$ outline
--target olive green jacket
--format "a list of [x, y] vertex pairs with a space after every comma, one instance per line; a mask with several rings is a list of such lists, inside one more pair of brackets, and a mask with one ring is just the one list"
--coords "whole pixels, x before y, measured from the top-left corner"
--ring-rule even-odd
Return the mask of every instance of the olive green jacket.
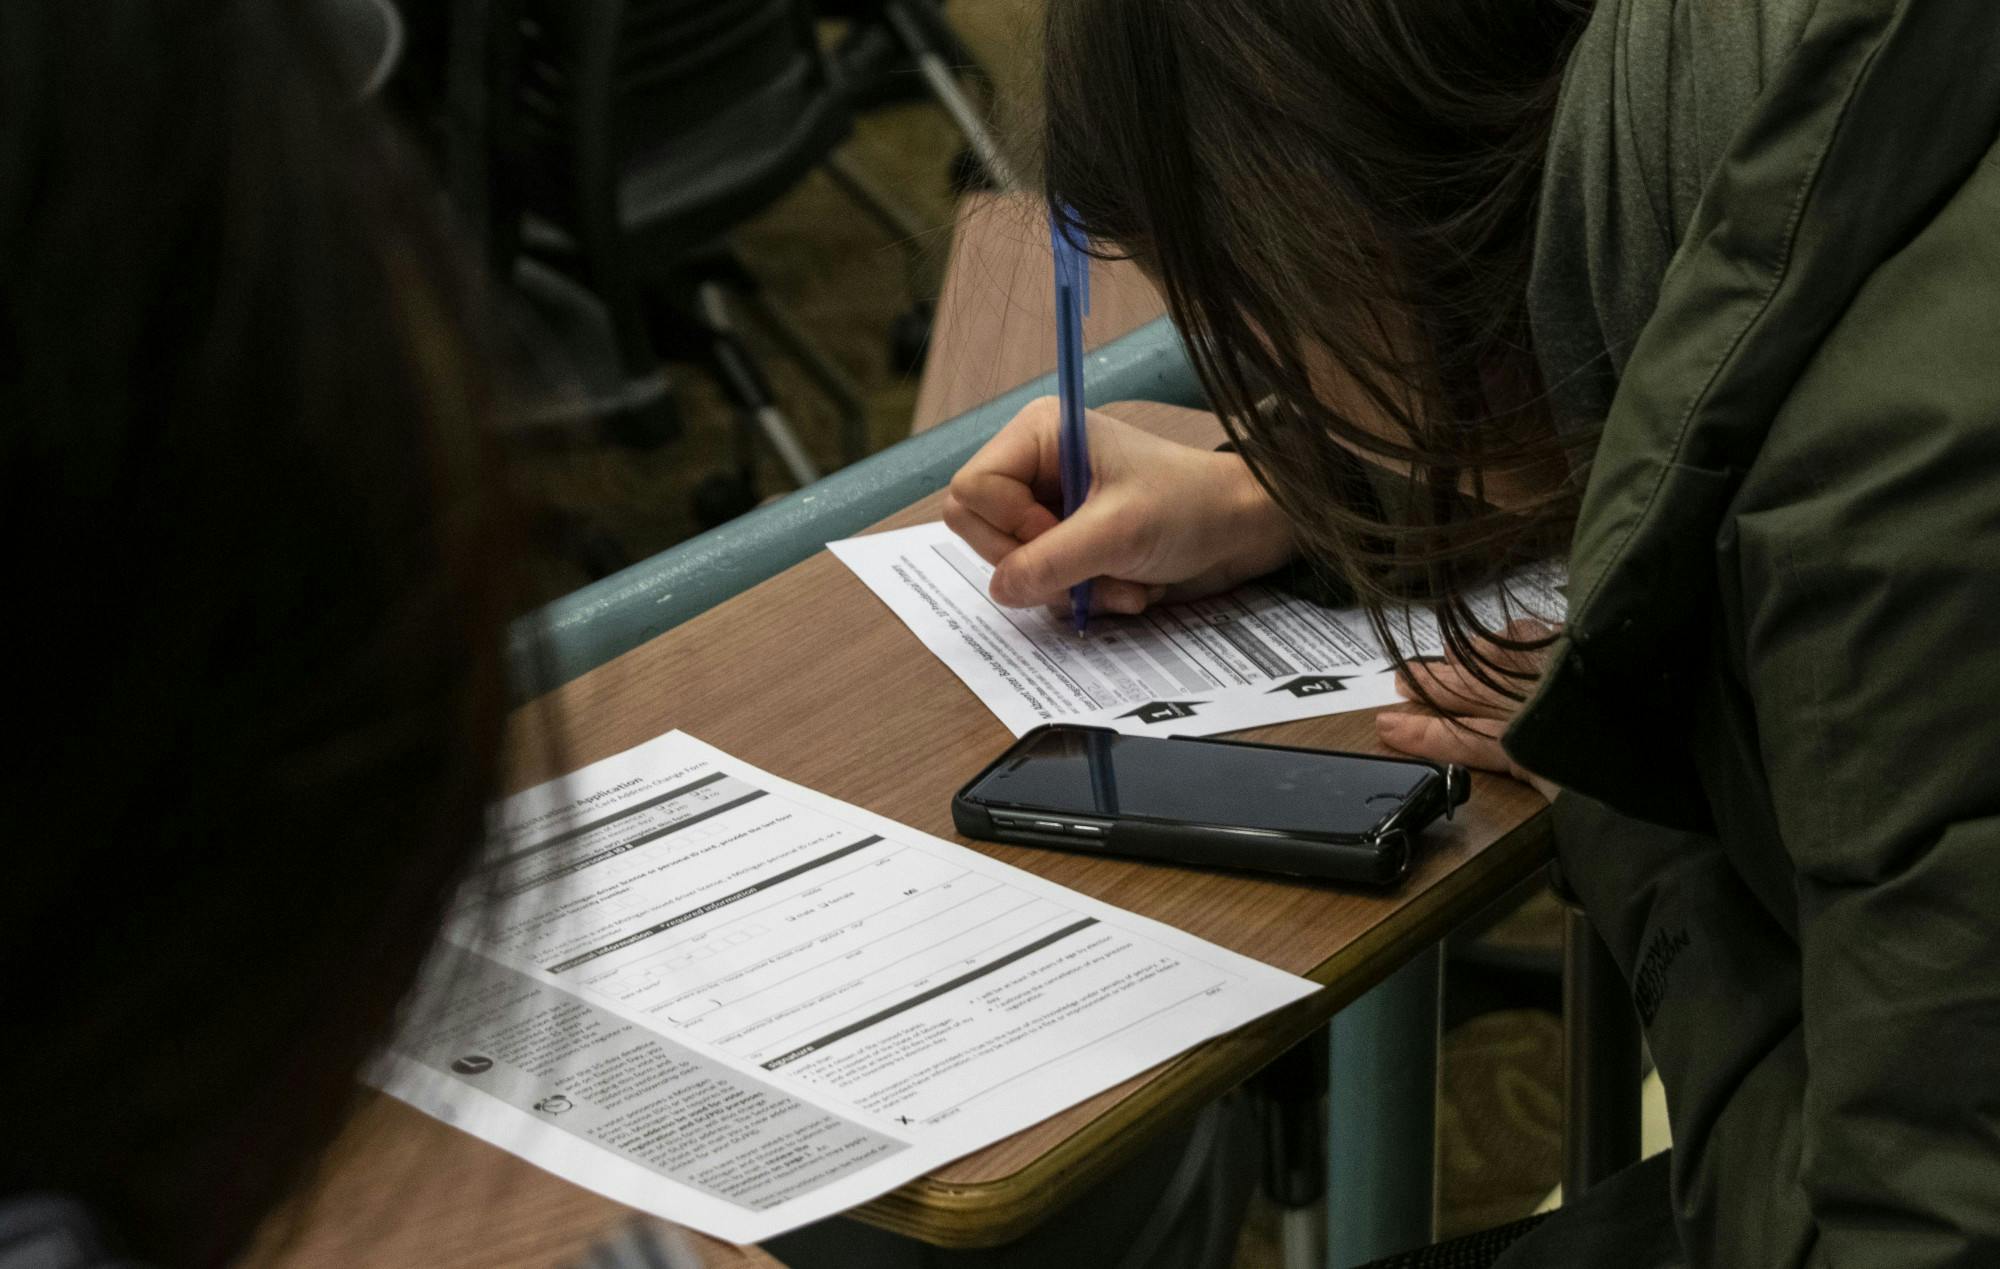
[[1708, 182], [1615, 388], [1575, 538], [1569, 624], [1539, 691], [1506, 737], [1514, 758], [1572, 791], [1557, 801], [1565, 871], [1628, 976], [1667, 1090], [1676, 1145], [1675, 1197], [1683, 1244], [1694, 1265], [2000, 1266], [2000, 149], [2000, 4], [1993, 0], [1820, 0]]

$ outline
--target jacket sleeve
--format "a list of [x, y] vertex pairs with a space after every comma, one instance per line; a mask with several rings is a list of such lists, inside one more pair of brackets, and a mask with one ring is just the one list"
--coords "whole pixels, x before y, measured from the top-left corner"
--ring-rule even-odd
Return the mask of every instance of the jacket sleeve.
[[1746, 676], [1777, 826], [1797, 873], [1804, 1069], [1799, 1167], [1824, 1263], [1842, 1266], [2000, 1265], [2000, 297], [2000, 167], [1990, 161], [1935, 223], [1872, 277], [1792, 392], [1740, 494], [1733, 532]]
[[1812, 1221], [1798, 1177], [1805, 1064], [1798, 1005], [1799, 967], [1792, 939], [1751, 891], [1714, 838], [1635, 821], [1575, 793], [1564, 792], [1554, 805], [1556, 846], [1562, 872], [1629, 983], [1656, 1068], [1665, 1086], [1674, 1144], [1672, 1166], [1676, 1225], [1690, 1265], [1781, 1267], [1808, 1263], [1814, 1240]]

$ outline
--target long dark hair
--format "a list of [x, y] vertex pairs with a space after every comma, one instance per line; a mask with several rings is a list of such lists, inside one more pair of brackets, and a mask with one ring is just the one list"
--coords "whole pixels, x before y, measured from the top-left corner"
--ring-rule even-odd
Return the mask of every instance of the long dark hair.
[[[1542, 401], [1524, 308], [1543, 155], [1565, 57], [1588, 11], [1582, 0], [1049, 0], [1045, 76], [1045, 192], [1103, 254], [1132, 256], [1159, 281], [1206, 390], [1244, 456], [1293, 525], [1303, 553], [1360, 598], [1393, 649], [1406, 644], [1394, 616], [1411, 597], [1438, 600], [1447, 648], [1479, 664], [1478, 635], [1518, 648], [1471, 609], [1469, 591], [1564, 543], [1576, 512], [1576, 481], [1561, 480], [1527, 505], [1500, 510], [1486, 501], [1496, 473], [1552, 474], [1566, 462]], [[1481, 670], [1512, 692], [1520, 671], [1494, 657]]]
[[5, 551], [12, 680], [4, 726], [20, 750], [5, 763], [6, 881], [0, 885], [0, 1084], [10, 1106], [0, 1138], [0, 1198], [33, 1188], [82, 1198], [131, 1253], [166, 1266], [230, 1263], [336, 1129], [354, 1094], [353, 1073], [393, 1019], [482, 828], [503, 725], [502, 623], [512, 607], [511, 524], [481, 424], [495, 406], [454, 253], [381, 117], [358, 103], [311, 4], [257, 0], [10, 0], [0, 7], [0, 550]]

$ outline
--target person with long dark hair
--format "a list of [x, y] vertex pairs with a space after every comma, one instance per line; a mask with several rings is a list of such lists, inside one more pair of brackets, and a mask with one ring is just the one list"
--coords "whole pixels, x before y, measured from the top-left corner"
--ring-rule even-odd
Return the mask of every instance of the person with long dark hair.
[[[1554, 797], [1560, 865], [1627, 976], [1667, 1091], [1673, 1156], [1611, 1182], [1510, 1250], [1507, 1264], [1934, 1265], [2000, 1264], [2000, 1123], [1992, 1055], [2000, 1040], [2000, 724], [2000, 641], [2000, 130], [2000, 22], [1981, 0], [1597, 0], [1048, 0], [1045, 192], [1102, 255], [1132, 257], [1159, 283], [1235, 452], [1185, 450], [1092, 416], [1095, 487], [1079, 513], [1057, 521], [1054, 409], [1033, 404], [956, 476], [946, 520], [991, 562], [1001, 603], [1048, 604], [1088, 577], [1103, 609], [1125, 613], [1299, 563], [1374, 613], [1416, 703], [1379, 721], [1388, 746], [1533, 778]], [[1563, 630], [1486, 625], [1467, 597], [1528, 560], [1567, 557], [1572, 604]], [[1448, 657], [1414, 664], [1395, 638], [1403, 604], [1438, 604]]]
[[430, 945], [495, 793], [504, 705], [502, 625], [514, 608], [512, 522], [484, 424], [495, 409], [494, 383], [435, 204], [376, 111], [362, 104], [319, 4], [241, 0], [111, 4], [9, 0], [0, 13], [0, 525], [10, 595], [4, 882], [0, 890], [0, 1081], [10, 1093], [0, 1137], [0, 1259], [12, 1264], [229, 1265], [302, 1181], [356, 1099], [356, 1070], [383, 1039]]

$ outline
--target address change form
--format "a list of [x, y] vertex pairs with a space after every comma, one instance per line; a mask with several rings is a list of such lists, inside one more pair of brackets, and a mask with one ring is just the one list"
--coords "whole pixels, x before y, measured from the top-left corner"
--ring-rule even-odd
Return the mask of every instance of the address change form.
[[1038, 1121], [1206, 1040], [1311, 993], [1311, 983], [760, 771], [681, 733], [673, 733], [505, 802], [495, 858], [471, 887], [402, 1035], [375, 1075], [384, 1090], [559, 1175], [636, 1207], [736, 1242], [753, 1242], [838, 1212]]
[[[1134, 734], [1207, 735], [1399, 702], [1386, 652], [1361, 609], [1324, 607], [1256, 583], [1190, 603], [1159, 606], [1138, 617], [1097, 616], [1080, 637], [1064, 616], [1042, 609], [1004, 609], [987, 592], [993, 569], [940, 522], [829, 543], [829, 547], [1017, 736], [1048, 722], [1084, 723]], [[1482, 619], [1495, 627], [1516, 616], [1557, 623], [1565, 610], [1559, 570], [1525, 573], [1509, 584], [1506, 605], [1497, 590], [1480, 602]], [[1419, 656], [1442, 651], [1436, 620], [1427, 610], [1409, 611], [1400, 641]]]

